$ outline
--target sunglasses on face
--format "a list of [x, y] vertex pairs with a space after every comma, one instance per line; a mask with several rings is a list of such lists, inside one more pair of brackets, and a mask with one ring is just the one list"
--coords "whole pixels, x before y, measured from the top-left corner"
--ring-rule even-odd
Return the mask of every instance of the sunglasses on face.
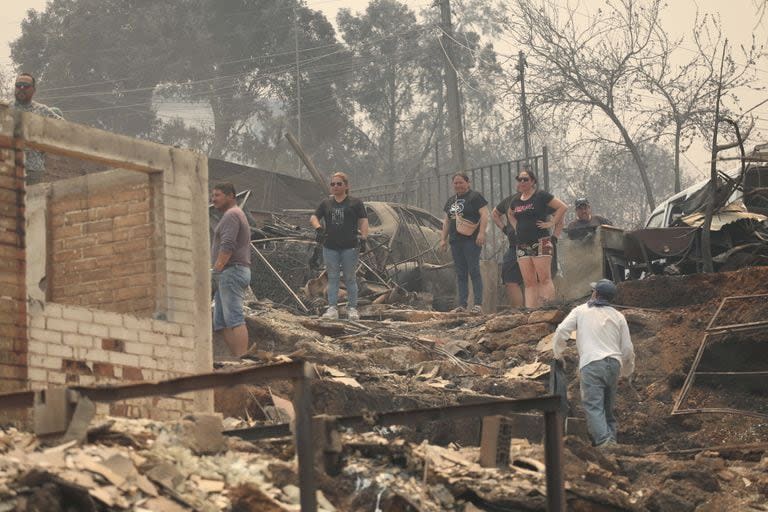
[[344, 183], [342, 182], [331, 182], [330, 185], [332, 186], [336, 186], [340, 187], [344, 185]]
[[517, 182], [527, 182], [531, 180], [529, 177], [517, 177], [515, 178]]
[[32, 84], [27, 82], [18, 82], [14, 84], [17, 89], [27, 89], [32, 88]]

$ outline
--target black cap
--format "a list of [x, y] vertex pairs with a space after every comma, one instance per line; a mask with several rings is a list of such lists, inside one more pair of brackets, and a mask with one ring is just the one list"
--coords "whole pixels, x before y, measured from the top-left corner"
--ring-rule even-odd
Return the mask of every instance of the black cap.
[[576, 199], [575, 203], [575, 207], [577, 208], [583, 206], [589, 206], [590, 204], [588, 199], [583, 197], [581, 198]]

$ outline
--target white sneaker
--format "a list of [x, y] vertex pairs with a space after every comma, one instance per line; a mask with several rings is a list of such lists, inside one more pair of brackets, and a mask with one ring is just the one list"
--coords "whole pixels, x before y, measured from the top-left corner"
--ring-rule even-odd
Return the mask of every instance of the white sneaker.
[[359, 321], [360, 317], [358, 310], [356, 308], [348, 307], [347, 312], [348, 320], [355, 321]]
[[326, 319], [332, 319], [334, 320], [339, 318], [339, 316], [338, 311], [336, 306], [330, 306], [322, 316], [321, 318]]

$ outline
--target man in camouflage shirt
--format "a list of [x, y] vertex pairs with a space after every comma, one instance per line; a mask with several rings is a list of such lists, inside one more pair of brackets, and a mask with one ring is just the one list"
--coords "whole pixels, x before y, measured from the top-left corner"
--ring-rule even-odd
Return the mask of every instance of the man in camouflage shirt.
[[[27, 73], [22, 73], [17, 77], [15, 85], [15, 101], [11, 107], [15, 109], [33, 113], [41, 116], [59, 119], [63, 119], [63, 117], [58, 109], [51, 108], [43, 104], [31, 101], [36, 91], [36, 81], [34, 77]], [[25, 153], [26, 180], [27, 184], [39, 183], [42, 179], [45, 168], [45, 154], [37, 150], [27, 149]]]

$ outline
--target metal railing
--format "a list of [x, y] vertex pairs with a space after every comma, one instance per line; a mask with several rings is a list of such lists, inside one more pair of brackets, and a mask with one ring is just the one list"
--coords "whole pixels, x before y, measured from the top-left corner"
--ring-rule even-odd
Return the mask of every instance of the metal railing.
[[[444, 214], [443, 209], [446, 202], [454, 194], [451, 180], [453, 173], [420, 177], [406, 182], [389, 183], [362, 188], [356, 187], [353, 194], [365, 201], [377, 201], [396, 202], [419, 207], [442, 219]], [[488, 202], [488, 207], [490, 211], [503, 199], [517, 192], [515, 179], [521, 169], [527, 166], [536, 173], [543, 189], [548, 189], [549, 181], [547, 148], [543, 147], [542, 154], [495, 164], [473, 168], [466, 171], [473, 189], [481, 193]], [[506, 237], [491, 225], [482, 257], [486, 259], [495, 259], [499, 261], [507, 247]]]
[[[221, 387], [229, 387], [242, 384], [261, 383], [275, 380], [292, 379], [294, 383], [293, 405], [296, 413], [295, 428], [295, 442], [298, 464], [301, 510], [307, 512], [317, 511], [316, 481], [315, 481], [310, 382], [314, 375], [314, 370], [311, 364], [300, 361], [293, 362], [249, 368], [225, 372], [214, 372], [182, 377], [163, 381], [93, 386], [72, 386], [67, 389], [76, 400], [78, 396], [94, 402], [110, 403], [122, 400], [155, 396], [167, 396]], [[21, 408], [29, 408], [34, 406], [36, 399], [45, 394], [46, 390], [32, 390], [0, 394], [0, 409]]]

